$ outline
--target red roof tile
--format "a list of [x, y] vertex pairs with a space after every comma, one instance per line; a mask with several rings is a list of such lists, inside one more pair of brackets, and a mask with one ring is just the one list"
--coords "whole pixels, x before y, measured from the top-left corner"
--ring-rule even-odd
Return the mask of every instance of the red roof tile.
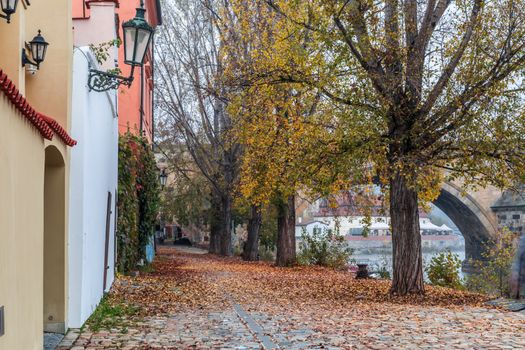
[[10, 101], [29, 122], [31, 122], [44, 138], [45, 138], [51, 141], [55, 133], [67, 146], [73, 146], [77, 144], [77, 142], [69, 136], [65, 129], [55, 120], [38, 112], [30, 106], [26, 99], [19, 91], [14, 84], [4, 72], [0, 68], [0, 89]]

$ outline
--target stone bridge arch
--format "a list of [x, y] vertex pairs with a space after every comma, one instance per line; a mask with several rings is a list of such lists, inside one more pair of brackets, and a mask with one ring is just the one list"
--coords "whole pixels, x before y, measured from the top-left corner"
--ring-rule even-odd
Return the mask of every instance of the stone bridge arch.
[[501, 196], [501, 191], [495, 188], [490, 186], [486, 188], [480, 189], [475, 192], [465, 193], [461, 190], [461, 185], [451, 182], [447, 182], [442, 185], [441, 192], [439, 196], [433, 203], [449, 217], [463, 234], [465, 241], [465, 247], [466, 259], [480, 259], [484, 243], [494, 236], [498, 228], [496, 216], [491, 209], [491, 205]]

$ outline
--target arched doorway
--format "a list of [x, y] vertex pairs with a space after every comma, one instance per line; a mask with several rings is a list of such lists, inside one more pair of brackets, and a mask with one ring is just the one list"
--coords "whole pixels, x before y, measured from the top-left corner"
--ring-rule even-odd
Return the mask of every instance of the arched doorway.
[[44, 293], [43, 297], [44, 305], [43, 313], [44, 321], [44, 332], [65, 333], [66, 311], [66, 265], [65, 204], [65, 163], [60, 151], [54, 146], [48, 146], [45, 151], [44, 199], [44, 262], [43, 266], [44, 272]]

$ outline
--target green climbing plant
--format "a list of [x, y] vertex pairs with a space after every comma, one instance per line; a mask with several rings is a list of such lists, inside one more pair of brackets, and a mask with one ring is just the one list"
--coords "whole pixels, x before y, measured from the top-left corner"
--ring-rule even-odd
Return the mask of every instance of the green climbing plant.
[[146, 258], [146, 247], [154, 233], [154, 228], [158, 213], [160, 199], [156, 165], [153, 153], [146, 139], [129, 133], [120, 136], [119, 143], [118, 215], [117, 220], [117, 268], [120, 273], [126, 273], [136, 269], [140, 260]]

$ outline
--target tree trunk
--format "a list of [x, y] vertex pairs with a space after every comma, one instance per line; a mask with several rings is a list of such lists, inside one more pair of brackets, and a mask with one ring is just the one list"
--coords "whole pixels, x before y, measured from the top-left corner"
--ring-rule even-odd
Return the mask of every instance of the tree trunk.
[[221, 203], [220, 199], [216, 194], [212, 194], [211, 198], [210, 219], [210, 233], [209, 252], [215, 254], [220, 254], [221, 235], [222, 237], [221, 228], [222, 228], [221, 221]]
[[393, 278], [392, 282], [391, 293], [397, 295], [405, 295], [409, 293], [424, 294], [424, 287], [422, 261], [421, 236], [420, 232], [418, 206], [418, 195], [416, 190], [408, 186], [405, 178], [398, 171], [390, 178], [390, 211], [392, 231], [393, 259]]
[[221, 210], [221, 227], [220, 246], [220, 250], [219, 254], [225, 256], [232, 256], [232, 196], [228, 193], [222, 196]]
[[259, 260], [259, 233], [262, 223], [262, 216], [261, 207], [258, 205], [251, 205], [251, 211], [247, 229], [248, 233], [247, 241], [244, 247], [243, 252], [243, 259], [249, 261], [255, 261]]
[[278, 206], [278, 230], [277, 243], [276, 266], [292, 266], [296, 264], [296, 252], [295, 229], [295, 198], [293, 195], [288, 197], [286, 201], [280, 200]]

